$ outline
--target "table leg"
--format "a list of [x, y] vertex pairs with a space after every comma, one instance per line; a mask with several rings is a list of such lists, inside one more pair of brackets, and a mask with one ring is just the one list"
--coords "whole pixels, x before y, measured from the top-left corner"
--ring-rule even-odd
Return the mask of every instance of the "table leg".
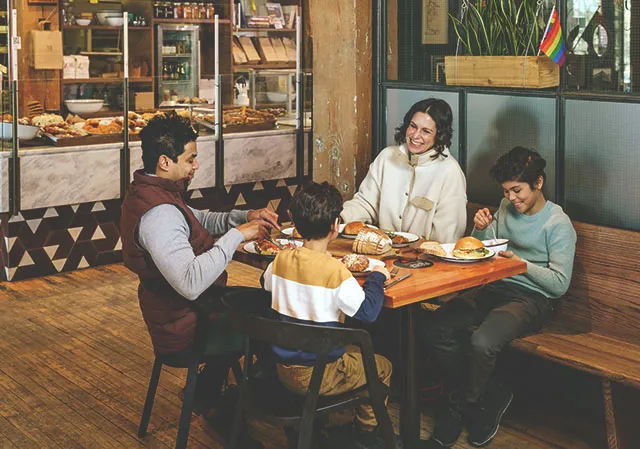
[[400, 432], [405, 448], [411, 448], [418, 446], [420, 438], [420, 415], [421, 413], [418, 394], [417, 375], [417, 354], [416, 341], [417, 323], [419, 308], [419, 303], [414, 303], [404, 307], [403, 333], [404, 347], [403, 361], [405, 365], [404, 367], [403, 398], [401, 406], [400, 419]]

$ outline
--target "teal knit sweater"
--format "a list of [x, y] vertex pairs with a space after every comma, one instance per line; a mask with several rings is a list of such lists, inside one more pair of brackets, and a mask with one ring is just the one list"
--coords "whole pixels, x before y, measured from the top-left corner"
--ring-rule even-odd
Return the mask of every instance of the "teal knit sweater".
[[495, 230], [496, 238], [505, 238], [510, 240], [508, 248], [527, 263], [527, 273], [505, 279], [505, 281], [522, 285], [543, 295], [550, 298], [556, 298], [562, 296], [568, 290], [572, 274], [576, 242], [576, 234], [569, 218], [559, 206], [548, 200], [542, 210], [531, 216], [520, 213], [516, 210], [508, 199], [504, 198], [490, 226], [482, 231], [474, 230], [473, 236], [483, 240], [493, 239]]

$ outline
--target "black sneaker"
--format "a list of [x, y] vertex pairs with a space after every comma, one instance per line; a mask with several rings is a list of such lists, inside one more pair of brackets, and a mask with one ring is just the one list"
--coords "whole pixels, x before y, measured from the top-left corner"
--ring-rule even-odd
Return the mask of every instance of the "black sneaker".
[[[388, 449], [378, 427], [373, 431], [365, 431], [360, 429], [356, 429], [355, 434], [354, 444], [352, 447], [355, 449]], [[402, 441], [398, 435], [394, 435], [395, 439], [395, 444], [397, 449], [403, 449]]]
[[471, 409], [468, 425], [469, 437], [469, 443], [475, 447], [482, 447], [489, 443], [495, 436], [498, 430], [501, 418], [511, 403], [513, 398], [513, 393], [505, 386], [501, 385], [497, 385], [492, 388], [488, 389], [481, 401]]
[[444, 447], [450, 447], [454, 445], [458, 439], [464, 427], [464, 415], [460, 401], [461, 399], [458, 391], [453, 391], [447, 396], [443, 396], [439, 401], [435, 414], [435, 427], [430, 439]]

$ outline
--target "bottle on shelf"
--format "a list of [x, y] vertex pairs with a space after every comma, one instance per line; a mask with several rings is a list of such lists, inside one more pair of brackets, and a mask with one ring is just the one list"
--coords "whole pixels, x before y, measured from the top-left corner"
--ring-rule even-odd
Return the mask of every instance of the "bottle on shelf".
[[213, 4], [214, 3], [207, 3], [206, 6], [206, 19], [208, 19], [213, 20], [215, 15], [215, 8]]
[[192, 19], [193, 17], [193, 9], [191, 3], [187, 2], [185, 3], [184, 4], [184, 18], [187, 19]]
[[198, 17], [200, 19], [206, 19], [206, 8], [204, 2], [202, 2], [198, 4], [198, 8], [199, 12]]

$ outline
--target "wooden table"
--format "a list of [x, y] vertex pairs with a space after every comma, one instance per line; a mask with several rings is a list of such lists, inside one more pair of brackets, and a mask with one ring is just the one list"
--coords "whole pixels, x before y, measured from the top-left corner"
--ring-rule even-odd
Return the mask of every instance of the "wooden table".
[[[412, 276], [385, 290], [385, 308], [401, 308], [403, 315], [403, 350], [402, 359], [405, 363], [403, 391], [400, 420], [400, 429], [405, 448], [411, 448], [418, 444], [420, 433], [420, 413], [417, 382], [416, 343], [417, 318], [419, 309], [419, 303], [425, 300], [479, 286], [512, 276], [526, 272], [526, 262], [496, 256], [489, 259], [473, 263], [458, 263], [442, 261], [434, 257], [430, 259], [434, 266], [420, 269], [399, 269], [398, 278], [410, 271]], [[339, 238], [329, 245], [329, 250], [336, 258], [352, 252], [353, 240]], [[239, 250], [234, 257], [243, 262], [264, 268], [268, 265], [269, 260]], [[380, 259], [398, 254], [396, 249], [379, 256], [368, 256]], [[395, 259], [384, 260], [388, 268], [392, 267]]]

